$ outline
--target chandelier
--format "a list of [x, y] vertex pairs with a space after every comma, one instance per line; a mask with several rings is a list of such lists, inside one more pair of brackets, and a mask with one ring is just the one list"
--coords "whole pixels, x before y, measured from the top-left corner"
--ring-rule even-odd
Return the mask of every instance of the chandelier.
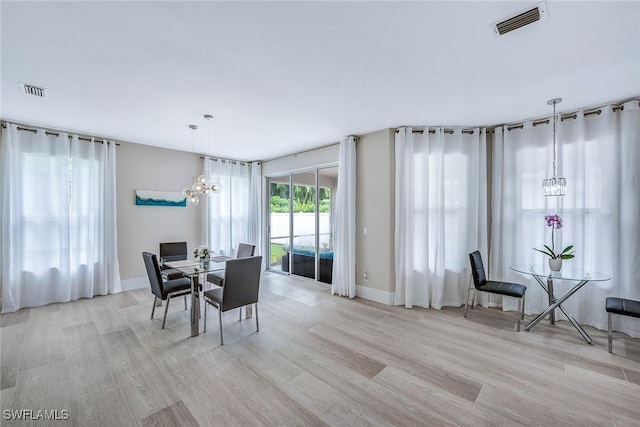
[[543, 179], [543, 196], [564, 196], [566, 191], [566, 179], [564, 178], [557, 177], [556, 172], [556, 125], [557, 121], [556, 110], [556, 105], [562, 101], [562, 98], [553, 98], [546, 103], [553, 106], [553, 174], [552, 178]]
[[[197, 205], [200, 203], [200, 195], [209, 196], [213, 193], [217, 193], [222, 190], [222, 186], [217, 182], [209, 183], [205, 174], [200, 174], [197, 179], [194, 179], [191, 187], [183, 190], [183, 192], [190, 204]], [[192, 150], [195, 154], [195, 132], [198, 128], [196, 125], [192, 124], [188, 126], [192, 131]], [[209, 151], [209, 138], [210, 130], [208, 124], [207, 147], [207, 154]], [[214, 117], [208, 114], [207, 114], [203, 117], [208, 121]]]

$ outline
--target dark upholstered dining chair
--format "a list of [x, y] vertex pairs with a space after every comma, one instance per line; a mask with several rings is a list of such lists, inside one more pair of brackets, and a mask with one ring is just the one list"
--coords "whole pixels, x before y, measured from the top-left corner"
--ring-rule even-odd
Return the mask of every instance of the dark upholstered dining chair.
[[[255, 250], [255, 245], [240, 243], [237, 250], [236, 255], [236, 259], [241, 258], [245, 258], [254, 256]], [[207, 274], [207, 281], [215, 285], [220, 286], [224, 285], [225, 271], [218, 271]]]
[[475, 288], [472, 288], [470, 284], [465, 306], [465, 310], [464, 317], [467, 317], [467, 313], [470, 294], [473, 289], [474, 295], [471, 306], [473, 308], [475, 301], [475, 292], [480, 291], [518, 298], [520, 299], [521, 309], [521, 314], [518, 319], [517, 324], [517, 330], [520, 331], [520, 320], [524, 318], [525, 296], [526, 286], [520, 284], [498, 281], [491, 281], [487, 280], [485, 271], [481, 255], [479, 251], [475, 251], [469, 255], [471, 267], [471, 274]]
[[[172, 261], [184, 260], [188, 259], [187, 242], [166, 242], [159, 244], [159, 257], [165, 261]], [[166, 267], [163, 265], [161, 270], [163, 279], [166, 280], [171, 280], [183, 277], [183, 274], [178, 270]]]
[[162, 279], [161, 272], [158, 263], [156, 255], [148, 252], [142, 252], [143, 258], [147, 272], [152, 292], [155, 297], [153, 302], [153, 306], [151, 314], [151, 319], [153, 319], [157, 300], [161, 300], [166, 301], [165, 311], [163, 317], [162, 328], [164, 330], [170, 299], [179, 296], [185, 296], [185, 310], [187, 309], [186, 302], [186, 296], [191, 293], [191, 282], [189, 278], [185, 277], [164, 281]]
[[256, 331], [259, 331], [258, 308], [258, 300], [261, 275], [261, 268], [262, 256], [255, 256], [253, 257], [232, 259], [226, 262], [226, 269], [225, 286], [216, 288], [204, 292], [205, 309], [204, 318], [204, 332], [206, 332], [207, 318], [207, 305], [212, 305], [218, 309], [220, 329], [220, 342], [223, 346], [223, 334], [222, 313], [237, 308], [241, 308], [251, 304], [255, 304]]

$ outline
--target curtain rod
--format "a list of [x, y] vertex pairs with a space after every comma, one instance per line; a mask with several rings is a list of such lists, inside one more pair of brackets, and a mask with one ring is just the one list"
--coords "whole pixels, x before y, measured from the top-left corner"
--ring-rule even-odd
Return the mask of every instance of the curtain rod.
[[[506, 126], [508, 131], [524, 128], [524, 123], [513, 123], [511, 124], [501, 124], [484, 127], [488, 133], [492, 133], [494, 128], [504, 126]], [[631, 98], [623, 101], [616, 101], [612, 108], [613, 112], [623, 111], [625, 103], [633, 101], [640, 101], [638, 98]], [[594, 107], [582, 109], [586, 111], [583, 116], [599, 115], [602, 113], [603, 109], [609, 106], [608, 104], [604, 106], [595, 108]], [[576, 112], [563, 115], [560, 115], [561, 121], [572, 119], [577, 119], [577, 113]], [[532, 124], [534, 127], [540, 125], [550, 123], [550, 119], [534, 119]], [[453, 133], [453, 129], [445, 129], [444, 132], [449, 134]], [[413, 130], [413, 133], [423, 133], [423, 130]], [[472, 132], [472, 130], [463, 129], [462, 133]], [[434, 134], [436, 130], [429, 130], [429, 134]], [[399, 133], [399, 129], [395, 129], [395, 133]]]
[[[239, 164], [244, 166], [245, 165], [250, 164], [255, 162], [247, 161], [243, 161], [228, 159], [214, 158], [209, 156], [205, 156], [200, 155], [199, 158], [204, 160], [208, 157], [209, 157], [210, 160], [215, 161], [219, 161], [222, 163], [228, 162], [232, 164]], [[261, 164], [261, 161], [257, 161], [258, 164]]]
[[[471, 135], [474, 134], [474, 130], [470, 129], [463, 129], [461, 134], [467, 134]], [[454, 129], [445, 129], [442, 131], [446, 134], [452, 134], [455, 132]], [[420, 130], [412, 130], [412, 133], [417, 133], [422, 134], [424, 133], [424, 129]], [[431, 129], [428, 130], [429, 134], [435, 134], [437, 130]], [[395, 133], [399, 133], [399, 129], [395, 129]]]
[[[587, 111], [582, 115], [585, 117], [593, 115], [600, 115], [604, 108], [608, 107], [608, 105], [596, 108], [591, 108], [583, 109]], [[640, 105], [640, 101], [636, 98], [632, 98], [621, 102], [616, 102], [617, 105], [612, 106], [612, 111], [614, 112], [623, 111], [625, 103], [634, 101], [638, 100]], [[494, 128], [502, 126], [506, 126], [508, 131], [524, 128], [524, 123], [519, 123], [515, 124], [507, 125], [506, 124], [491, 126]], [[577, 112], [576, 112], [563, 115], [559, 115], [561, 121], [577, 119]], [[540, 119], [532, 122], [532, 124], [534, 127], [538, 125], [550, 123], [550, 119]]]
[[[312, 148], [307, 149], [302, 151], [284, 155], [267, 159], [263, 159], [261, 162], [263, 163], [282, 159], [289, 157], [297, 156], [297, 155], [305, 153], [330, 147], [339, 145], [339, 142], [335, 142], [333, 143], [327, 144], [320, 146]], [[349, 136], [354, 136], [358, 141], [359, 137], [357, 136], [351, 135]]]
[[[577, 119], [577, 112], [572, 114], [563, 116], [560, 116], [560, 120], [563, 121], [571, 119]], [[539, 125], [546, 124], [550, 124], [550, 119], [541, 120], [532, 122], [532, 126], [535, 127]], [[517, 129], [524, 129], [524, 122], [516, 125], [508, 126], [507, 129], [509, 131]], [[584, 113], [584, 116], [596, 115], [600, 115], [603, 110], [600, 109]], [[619, 110], [623, 110], [625, 106], [620, 106], [618, 107], [613, 107], [613, 111], [615, 112]]]
[[[104, 138], [101, 138], [101, 140], [95, 139], [95, 137], [78, 136], [78, 140], [103, 144], [104, 142], [111, 143], [111, 142]], [[29, 128], [17, 125], [17, 131], [27, 131], [33, 133], [37, 135], [38, 129]], [[54, 136], [59, 137], [61, 133], [53, 131], [45, 130], [45, 135], [50, 136]], [[5, 129], [7, 127], [6, 123], [2, 123], [2, 128]], [[68, 139], [70, 140], [74, 137], [69, 134]], [[120, 143], [115, 142], [115, 146], [120, 146]]]

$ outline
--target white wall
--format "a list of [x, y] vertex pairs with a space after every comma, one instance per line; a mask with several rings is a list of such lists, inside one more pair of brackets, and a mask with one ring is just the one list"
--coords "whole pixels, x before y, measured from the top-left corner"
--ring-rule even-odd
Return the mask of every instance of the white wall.
[[[394, 132], [391, 128], [360, 136], [356, 146], [357, 169], [356, 176], [356, 281], [358, 288], [358, 294], [367, 297], [366, 292], [369, 288], [377, 295], [383, 294], [391, 298], [395, 290], [394, 227], [395, 175]], [[368, 272], [369, 280], [364, 281], [363, 272]], [[372, 298], [383, 302], [390, 303], [386, 296], [383, 301], [378, 298]], [[368, 233], [364, 236], [363, 227], [367, 227]]]
[[203, 213], [204, 207], [202, 203], [196, 206], [174, 207], [135, 206], [135, 189], [174, 191], [181, 191], [191, 184], [195, 168], [197, 167], [196, 176], [200, 174], [203, 164], [198, 155], [184, 152], [130, 143], [122, 142], [117, 151], [117, 192], [118, 254], [121, 278], [125, 289], [127, 280], [147, 278], [141, 254], [142, 250], [158, 254], [159, 242], [187, 241], [189, 252], [201, 244]]

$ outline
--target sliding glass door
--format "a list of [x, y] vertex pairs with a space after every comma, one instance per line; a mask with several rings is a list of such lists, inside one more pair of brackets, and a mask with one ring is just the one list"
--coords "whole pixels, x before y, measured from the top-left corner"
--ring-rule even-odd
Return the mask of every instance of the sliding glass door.
[[293, 268], [289, 271], [293, 274], [313, 279], [316, 279], [316, 249], [317, 245], [316, 238], [316, 175], [315, 171], [292, 174], [293, 188], [293, 210], [291, 215], [293, 223], [293, 242], [292, 246], [293, 260]]
[[318, 280], [327, 283], [332, 283], [333, 255], [333, 233], [335, 213], [335, 198], [337, 185], [338, 167], [324, 168], [318, 170], [318, 247]]
[[291, 208], [290, 189], [290, 175], [268, 178], [269, 196], [269, 223], [268, 227], [269, 231], [269, 259], [268, 268], [274, 271], [281, 271], [288, 272], [289, 268], [287, 255], [287, 251], [291, 243], [291, 219], [290, 212]]
[[282, 176], [268, 177], [269, 197], [269, 269], [330, 283], [332, 279], [333, 253], [333, 217], [338, 167], [332, 167], [311, 169]]

